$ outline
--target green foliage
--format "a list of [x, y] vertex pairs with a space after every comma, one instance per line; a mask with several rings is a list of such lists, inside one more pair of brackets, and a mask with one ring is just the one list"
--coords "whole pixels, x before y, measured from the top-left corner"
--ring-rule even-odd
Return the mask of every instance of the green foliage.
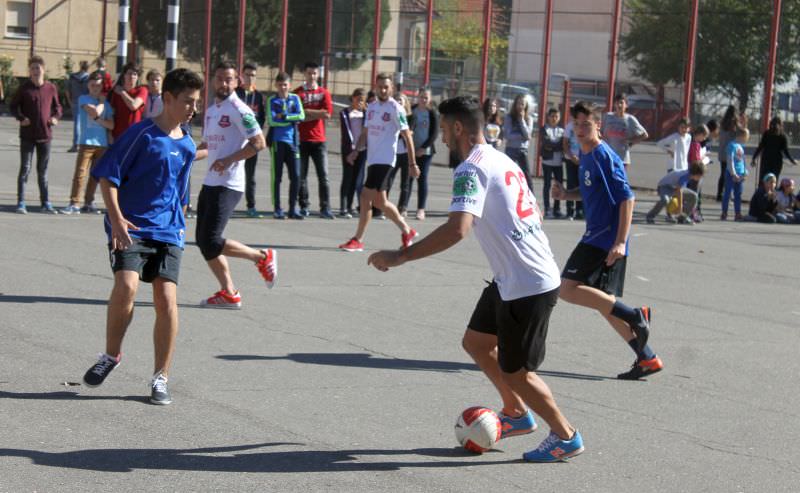
[[[287, 43], [287, 67], [301, 67], [307, 61], [320, 61], [324, 45], [325, 24], [323, 0], [292, 0], [289, 4]], [[277, 65], [279, 56], [282, 0], [248, 0], [245, 18], [245, 59], [263, 66]], [[332, 41], [334, 50], [362, 52], [371, 52], [375, 10], [374, 2], [365, 0], [334, 0], [333, 5], [334, 11]], [[224, 59], [237, 59], [238, 2], [231, 0], [214, 0], [212, 5], [213, 13], [211, 56], [212, 62]], [[178, 42], [180, 53], [190, 61], [202, 61], [204, 55], [205, 17], [205, 0], [183, 0]], [[140, 0], [139, 39], [143, 46], [164, 56], [166, 34], [166, 17], [162, 8], [163, 0]], [[388, 2], [382, 2], [381, 21], [381, 38], [391, 19]], [[343, 68], [349, 61], [332, 59], [333, 69]]]
[[[772, 17], [771, 2], [760, 0], [704, 0], [700, 4], [694, 89], [698, 91], [717, 91], [738, 101], [741, 109], [746, 107], [755, 90], [763, 81], [767, 70], [771, 21]], [[681, 83], [683, 79], [689, 24], [689, 2], [685, 0], [628, 0], [629, 20], [629, 31], [621, 36], [621, 56], [633, 65], [633, 74], [656, 84]], [[783, 2], [782, 18], [776, 78], [777, 84], [789, 80], [800, 65], [800, 2]]]
[[4, 99], [10, 101], [13, 97], [19, 86], [19, 80], [14, 76], [12, 68], [14, 59], [12, 56], [6, 55], [5, 54], [0, 56], [0, 81], [2, 84]]

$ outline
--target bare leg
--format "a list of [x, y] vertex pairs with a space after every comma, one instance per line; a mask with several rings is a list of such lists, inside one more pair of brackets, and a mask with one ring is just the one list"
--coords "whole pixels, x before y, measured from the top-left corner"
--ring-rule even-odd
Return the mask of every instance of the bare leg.
[[207, 261], [212, 272], [217, 279], [221, 288], [226, 290], [231, 293], [237, 292], [231, 276], [228, 262], [226, 257], [240, 258], [250, 260], [255, 263], [264, 258], [264, 254], [260, 251], [243, 244], [235, 240], [226, 239], [224, 247], [221, 255], [213, 259]]
[[526, 407], [521, 397], [513, 391], [503, 378], [497, 359], [497, 336], [479, 332], [471, 329], [466, 329], [462, 342], [465, 350], [494, 385], [498, 391], [503, 402], [503, 412], [507, 415], [514, 417], [518, 416], [526, 412]]
[[114, 285], [109, 300], [107, 311], [106, 344], [106, 354], [116, 357], [121, 353], [121, 346], [127, 329], [133, 317], [134, 303], [139, 281], [138, 272], [122, 270], [116, 272], [114, 276]]
[[178, 329], [178, 312], [176, 296], [177, 286], [173, 282], [159, 277], [153, 281], [153, 297], [156, 316], [153, 335], [154, 347], [154, 374], [161, 372], [164, 376], [168, 376], [173, 356]]
[[385, 216], [400, 228], [403, 233], [410, 233], [410, 228], [394, 204], [389, 201], [387, 195], [386, 191], [377, 191], [375, 198], [375, 206], [382, 210]]
[[611, 315], [612, 309], [616, 300], [614, 296], [597, 289], [570, 279], [562, 279], [559, 297], [567, 302], [594, 309], [600, 313], [626, 342], [633, 340], [635, 336], [630, 327], [625, 321]]
[[551, 430], [561, 438], [568, 441], [573, 435], [574, 429], [557, 406], [551, 391], [545, 382], [535, 372], [530, 372], [523, 368], [514, 373], [502, 373], [502, 378], [510, 388], [520, 396], [528, 406], [548, 424]]
[[368, 224], [372, 217], [372, 205], [376, 194], [376, 190], [367, 188], [363, 188], [360, 195], [360, 211], [357, 229], [356, 233], [354, 237], [359, 241], [362, 241], [364, 235]]

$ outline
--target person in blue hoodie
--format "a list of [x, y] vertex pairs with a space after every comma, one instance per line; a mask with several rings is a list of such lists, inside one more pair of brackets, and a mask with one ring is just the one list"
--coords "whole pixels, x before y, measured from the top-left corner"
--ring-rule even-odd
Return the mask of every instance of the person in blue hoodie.
[[267, 140], [270, 147], [273, 167], [272, 178], [272, 184], [274, 207], [273, 217], [277, 219], [285, 219], [286, 215], [281, 207], [280, 196], [280, 188], [283, 172], [283, 167], [285, 163], [290, 182], [289, 193], [289, 218], [301, 220], [305, 217], [300, 214], [296, 207], [298, 197], [300, 168], [299, 163], [299, 137], [297, 124], [305, 119], [305, 115], [302, 102], [298, 96], [290, 92], [291, 78], [287, 72], [281, 72], [276, 76], [275, 85], [277, 93], [269, 98], [267, 106], [268, 110], [267, 115], [269, 128]]

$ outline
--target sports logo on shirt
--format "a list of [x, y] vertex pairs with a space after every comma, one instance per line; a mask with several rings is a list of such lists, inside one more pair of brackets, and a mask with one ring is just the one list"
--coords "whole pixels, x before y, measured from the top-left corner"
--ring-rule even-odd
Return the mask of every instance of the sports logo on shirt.
[[475, 195], [478, 193], [477, 177], [473, 175], [469, 175], [465, 176], [459, 176], [454, 179], [453, 195], [459, 197], [467, 197]]
[[389, 113], [388, 112], [384, 112], [382, 118], [383, 121], [385, 122], [389, 122], [391, 118]]
[[399, 122], [403, 125], [407, 125], [407, 123], [406, 116], [403, 114], [398, 114], [398, 118]]
[[231, 126], [231, 124], [230, 119], [228, 115], [222, 115], [219, 120], [218, 125], [223, 128], [227, 128]]
[[249, 113], [246, 113], [243, 117], [243, 124], [245, 128], [249, 130], [250, 129], [254, 128], [257, 126], [257, 122], [253, 114]]

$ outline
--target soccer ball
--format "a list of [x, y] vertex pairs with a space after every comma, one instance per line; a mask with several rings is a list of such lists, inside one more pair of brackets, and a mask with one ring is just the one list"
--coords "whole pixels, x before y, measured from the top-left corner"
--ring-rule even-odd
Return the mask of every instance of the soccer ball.
[[482, 453], [491, 449], [494, 444], [501, 438], [502, 428], [501, 422], [498, 416], [493, 410], [479, 406], [475, 406], [464, 410], [459, 416], [455, 425], [455, 431], [457, 442], [467, 450], [476, 453]]
[[670, 201], [667, 206], [667, 212], [671, 215], [676, 215], [680, 214], [681, 211], [679, 205], [680, 205], [678, 199], [674, 196]]

